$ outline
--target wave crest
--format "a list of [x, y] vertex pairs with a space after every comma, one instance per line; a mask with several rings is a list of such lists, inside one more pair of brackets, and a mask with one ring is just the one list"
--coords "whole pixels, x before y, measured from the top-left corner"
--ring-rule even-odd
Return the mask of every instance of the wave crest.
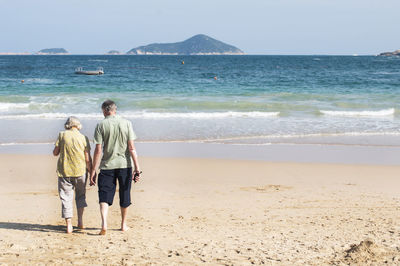
[[[118, 114], [123, 117], [127, 118], [148, 119], [174, 119], [178, 118], [195, 119], [202, 119], [225, 118], [261, 118], [274, 117], [279, 116], [280, 112], [236, 112], [230, 111], [228, 112], [201, 112], [179, 113], [167, 112], [169, 113], [155, 112], [119, 112]], [[65, 113], [40, 113], [38, 114], [30, 114], [8, 115], [0, 115], [0, 119], [61, 119], [66, 118], [72, 115], [80, 118], [95, 119], [100, 119], [104, 116], [100, 113], [80, 113], [75, 114]]]
[[333, 116], [337, 116], [356, 117], [371, 117], [388, 116], [392, 116], [396, 113], [394, 108], [389, 108], [391, 109], [386, 109], [374, 111], [370, 111], [366, 110], [362, 111], [336, 111], [320, 110], [320, 113], [324, 115]]
[[0, 105], [0, 111], [6, 111], [18, 109], [25, 109], [29, 107], [29, 103], [7, 103], [1, 102]]

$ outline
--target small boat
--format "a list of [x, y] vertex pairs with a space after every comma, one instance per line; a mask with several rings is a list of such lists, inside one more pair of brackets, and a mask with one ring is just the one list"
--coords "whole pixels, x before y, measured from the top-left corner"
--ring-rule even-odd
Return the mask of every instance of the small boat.
[[104, 71], [102, 67], [97, 68], [97, 70], [83, 70], [83, 68], [81, 67], [79, 67], [75, 69], [75, 74], [90, 75], [100, 75], [104, 74]]

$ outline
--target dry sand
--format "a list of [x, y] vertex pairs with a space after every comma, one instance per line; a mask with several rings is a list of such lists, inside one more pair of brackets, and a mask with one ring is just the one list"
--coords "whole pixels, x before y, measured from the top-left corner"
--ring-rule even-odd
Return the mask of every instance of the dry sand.
[[132, 229], [127, 232], [118, 231], [120, 219], [117, 195], [109, 214], [109, 231], [106, 236], [98, 236], [100, 221], [97, 199], [97, 187], [88, 187], [87, 195], [89, 207], [85, 211], [85, 230], [68, 235], [64, 233], [64, 222], [60, 215], [60, 202], [58, 198], [55, 171], [56, 159], [49, 156], [39, 155], [4, 155], [0, 156], [0, 264], [122, 264], [217, 264], [238, 265], [255, 264], [292, 265], [307, 264], [312, 265], [335, 264], [400, 264], [400, 166], [343, 165], [335, 164], [288, 163], [203, 159], [140, 158], [144, 173], [143, 178], [132, 190], [134, 204], [130, 209], [128, 222]]

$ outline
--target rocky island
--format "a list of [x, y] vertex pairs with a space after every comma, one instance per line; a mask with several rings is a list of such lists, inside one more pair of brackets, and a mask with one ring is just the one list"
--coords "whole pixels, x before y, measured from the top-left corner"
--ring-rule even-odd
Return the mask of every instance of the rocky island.
[[388, 52], [380, 53], [379, 56], [400, 56], [400, 50], [397, 50], [393, 52]]
[[115, 50], [110, 50], [110, 51], [105, 54], [108, 55], [120, 55], [121, 53], [119, 51]]
[[242, 55], [245, 53], [243, 51], [236, 47], [222, 42], [205, 35], [200, 34], [192, 37], [186, 40], [181, 42], [171, 43], [156, 43], [138, 47], [130, 50], [126, 54], [133, 55]]
[[47, 49], [43, 49], [37, 52], [36, 54], [39, 55], [65, 55], [69, 54], [68, 51], [63, 48], [49, 48]]

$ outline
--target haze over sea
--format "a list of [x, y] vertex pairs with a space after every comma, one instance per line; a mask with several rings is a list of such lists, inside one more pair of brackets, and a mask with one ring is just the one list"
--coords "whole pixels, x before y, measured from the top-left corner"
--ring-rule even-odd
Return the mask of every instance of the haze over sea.
[[[92, 138], [94, 125], [103, 118], [99, 105], [106, 99], [112, 99], [117, 102], [119, 115], [132, 120], [139, 141], [190, 141], [243, 144], [294, 143], [334, 143], [368, 145], [397, 145], [400, 134], [400, 58], [368, 56], [134, 56], [69, 55], [65, 56], [0, 56], [0, 145], [16, 143], [52, 143], [68, 115], [74, 115], [81, 119], [84, 126], [82, 132]], [[84, 76], [74, 74], [74, 69], [81, 66], [87, 69], [104, 68], [105, 74], [101, 76]]]

